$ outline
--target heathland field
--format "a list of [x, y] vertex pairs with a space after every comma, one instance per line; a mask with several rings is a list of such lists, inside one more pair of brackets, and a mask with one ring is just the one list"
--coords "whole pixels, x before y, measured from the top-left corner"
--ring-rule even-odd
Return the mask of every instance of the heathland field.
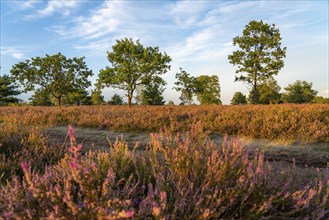
[[131, 108], [123, 106], [27, 107], [0, 107], [0, 218], [9, 219], [15, 218], [116, 219], [130, 218], [135, 219], [229, 219], [236, 218], [257, 219], [263, 217], [273, 219], [293, 219], [298, 218], [329, 219], [329, 105], [308, 104], [300, 105], [287, 105], [205, 106], [135, 106]]

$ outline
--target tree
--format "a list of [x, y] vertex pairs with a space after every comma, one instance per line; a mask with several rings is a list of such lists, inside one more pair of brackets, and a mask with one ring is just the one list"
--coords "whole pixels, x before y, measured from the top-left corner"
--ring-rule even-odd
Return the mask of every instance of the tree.
[[5, 105], [7, 105], [11, 103], [18, 103], [20, 100], [14, 96], [20, 95], [18, 94], [22, 93], [16, 89], [20, 87], [15, 83], [15, 80], [11, 77], [7, 75], [3, 75], [2, 77], [0, 74], [0, 106]]
[[240, 92], [235, 92], [231, 101], [231, 104], [234, 105], [242, 105], [247, 104], [247, 99], [245, 95], [244, 95]]
[[201, 105], [208, 104], [221, 104], [220, 95], [220, 88], [218, 76], [214, 75], [210, 76], [206, 75], [201, 75], [196, 78], [195, 82], [196, 94], [197, 98]]
[[329, 104], [329, 98], [325, 98], [321, 96], [316, 96], [312, 101], [312, 103], [321, 104]]
[[167, 104], [169, 106], [174, 106], [175, 105], [174, 101], [170, 100], [169, 100]]
[[101, 91], [98, 89], [94, 89], [96, 90], [92, 90], [91, 95], [91, 101], [92, 105], [99, 105], [103, 103], [104, 103], [104, 96], [101, 95]]
[[39, 86], [46, 90], [57, 99], [58, 105], [61, 105], [61, 99], [70, 93], [84, 89], [91, 85], [90, 81], [88, 81], [88, 77], [93, 75], [91, 70], [89, 70], [84, 60], [84, 57], [78, 58], [67, 58], [60, 53], [51, 56], [46, 54], [46, 57], [37, 57], [19, 63], [13, 66], [10, 72], [25, 88], [25, 91], [31, 91], [35, 89], [35, 86]]
[[312, 83], [307, 83], [309, 82], [297, 80], [294, 84], [290, 84], [285, 88], [284, 88], [287, 92], [283, 94], [283, 99], [285, 102], [292, 103], [309, 103], [316, 97], [317, 93], [317, 91], [313, 90], [312, 87]]
[[45, 90], [46, 89], [40, 88], [36, 90], [35, 91], [31, 98], [29, 98], [30, 102], [31, 105], [36, 106], [51, 106], [54, 104], [51, 101], [50, 97], [50, 93]]
[[138, 39], [135, 43], [132, 39], [126, 39], [121, 40], [117, 40], [117, 44], [112, 47], [113, 52], [107, 52], [109, 62], [112, 64], [112, 67], [107, 67], [99, 72], [98, 87], [110, 86], [127, 91], [128, 103], [129, 107], [131, 107], [131, 102], [135, 90], [138, 85], [145, 85], [149, 83], [152, 77], [166, 73], [170, 68], [171, 57], [164, 53], [159, 52], [159, 47], [144, 47]]
[[[258, 21], [252, 20], [245, 28], [241, 37], [238, 36], [233, 39], [233, 46], [238, 45], [241, 50], [234, 51], [233, 54], [228, 56], [230, 63], [238, 66], [238, 70], [236, 70], [236, 74], [235, 81], [243, 81], [248, 83], [252, 88], [252, 92], [250, 96], [252, 105], [260, 103], [260, 95], [259, 91], [260, 81], [265, 80], [273, 75], [277, 75], [279, 71], [284, 65], [283, 59], [286, 54], [286, 47], [281, 48], [281, 39], [279, 29], [276, 29], [274, 23], [270, 26], [262, 21]], [[241, 74], [246, 72], [246, 75]]]
[[121, 96], [117, 94], [114, 94], [111, 99], [111, 100], [107, 102], [111, 105], [121, 105], [123, 104], [123, 100]]
[[165, 103], [163, 95], [162, 95], [165, 89], [164, 87], [166, 84], [166, 83], [161, 77], [157, 76], [155, 76], [150, 83], [146, 85], [144, 90], [142, 92], [142, 102], [140, 102], [144, 105], [164, 105]]
[[196, 91], [195, 84], [196, 79], [181, 68], [180, 67], [180, 71], [178, 74], [177, 72], [175, 78], [179, 80], [174, 84], [178, 86], [173, 88], [176, 90], [181, 92], [181, 94], [179, 98], [182, 102], [181, 104], [186, 104], [191, 105], [193, 100], [193, 96]]
[[259, 90], [260, 97], [259, 98], [259, 103], [262, 104], [278, 104], [281, 100], [281, 96], [280, 92], [281, 88], [277, 83], [277, 82], [273, 77], [269, 77], [268, 79], [263, 81], [260, 85]]
[[82, 105], [80, 104], [86, 105], [90, 105], [92, 102], [91, 97], [86, 90], [85, 90], [80, 89], [73, 92], [68, 93], [64, 98], [63, 101], [64, 104], [71, 105]]

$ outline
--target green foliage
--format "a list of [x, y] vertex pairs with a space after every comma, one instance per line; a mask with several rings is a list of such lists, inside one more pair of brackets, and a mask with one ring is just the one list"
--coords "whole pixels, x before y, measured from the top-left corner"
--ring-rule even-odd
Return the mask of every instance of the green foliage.
[[91, 103], [91, 96], [89, 96], [88, 92], [84, 90], [81, 89], [76, 91], [66, 94], [68, 95], [64, 97], [63, 103], [69, 105], [90, 105]]
[[123, 100], [121, 96], [117, 94], [114, 94], [111, 99], [111, 100], [107, 102], [111, 105], [123, 105]]
[[259, 88], [259, 95], [260, 93], [259, 102], [261, 104], [278, 104], [281, 100], [281, 96], [280, 92], [281, 88], [277, 83], [277, 82], [273, 77], [269, 77], [268, 79], [263, 81]]
[[99, 105], [103, 103], [104, 103], [104, 96], [101, 95], [101, 91], [97, 89], [93, 90], [92, 89], [91, 97], [91, 101], [92, 105]]
[[142, 90], [142, 100], [141, 104], [146, 105], [164, 105], [165, 101], [164, 102], [164, 98], [162, 95], [165, 89], [164, 87], [166, 84], [166, 83], [161, 77], [157, 76], [155, 76], [150, 83], [145, 86], [144, 90]]
[[231, 104], [234, 105], [240, 105], [247, 104], [247, 99], [245, 95], [244, 95], [240, 92], [235, 92], [231, 101]]
[[36, 90], [35, 91], [35, 92], [29, 100], [30, 100], [30, 104], [34, 106], [52, 106], [53, 104], [50, 98], [50, 94], [46, 89], [40, 88]]
[[176, 104], [171, 100], [169, 100], [167, 104], [169, 106], [174, 106]]
[[[265, 80], [271, 76], [276, 75], [278, 72], [284, 65], [283, 59], [286, 53], [286, 47], [281, 48], [281, 39], [279, 29], [275, 28], [274, 24], [270, 26], [262, 21], [260, 22], [253, 20], [245, 28], [242, 36], [235, 37], [233, 40], [233, 46], [238, 45], [240, 49], [233, 52], [233, 54], [228, 56], [231, 64], [239, 66], [237, 71], [236, 69], [236, 76], [235, 81], [244, 81], [251, 85], [253, 89], [250, 95], [252, 105], [260, 103], [260, 96], [259, 89], [260, 81]], [[246, 73], [246, 75], [242, 75], [242, 73]]]
[[24, 61], [18, 63], [13, 66], [10, 72], [25, 88], [25, 91], [30, 91], [34, 90], [35, 86], [40, 86], [47, 90], [48, 92], [58, 100], [58, 105], [61, 105], [61, 101], [62, 97], [69, 94], [86, 88], [92, 84], [88, 81], [88, 77], [93, 75], [91, 70], [89, 70], [84, 60], [84, 57], [78, 58], [67, 58], [60, 53], [51, 56], [46, 54], [46, 57], [37, 57]]
[[15, 80], [11, 77], [7, 75], [2, 75], [4, 76], [0, 76], [0, 106], [19, 102], [19, 99], [13, 96], [19, 95], [21, 92], [16, 89], [19, 87], [15, 82]]
[[131, 108], [131, 101], [135, 90], [138, 85], [144, 85], [149, 83], [154, 76], [164, 74], [170, 69], [170, 64], [171, 58], [165, 53], [159, 52], [159, 47], [144, 47], [138, 39], [135, 43], [132, 39], [125, 38], [121, 40], [117, 40], [117, 44], [112, 47], [113, 51], [107, 53], [109, 62], [111, 63], [112, 67], [107, 67], [104, 69], [100, 70], [98, 82], [98, 87], [110, 86], [127, 91], [128, 104]]
[[329, 98], [325, 98], [321, 96], [316, 96], [312, 101], [312, 103], [323, 104], [329, 104]]
[[283, 94], [283, 99], [285, 102], [292, 103], [310, 103], [316, 97], [317, 93], [318, 92], [312, 89], [312, 84], [311, 82], [309, 83], [305, 81], [303, 81], [297, 80], [294, 84], [290, 84], [286, 87], [284, 88], [287, 92]]
[[220, 95], [220, 88], [218, 76], [214, 75], [210, 76], [206, 75], [202, 75], [197, 77], [195, 81], [196, 93], [197, 98], [201, 105], [208, 104], [221, 104]]
[[176, 78], [178, 81], [174, 84], [178, 87], [174, 87], [175, 90], [181, 92], [181, 94], [179, 98], [182, 102], [181, 104], [186, 105], [184, 104], [191, 105], [193, 100], [193, 96], [196, 91], [195, 84], [196, 79], [188, 73], [181, 68], [179, 73], [176, 73]]

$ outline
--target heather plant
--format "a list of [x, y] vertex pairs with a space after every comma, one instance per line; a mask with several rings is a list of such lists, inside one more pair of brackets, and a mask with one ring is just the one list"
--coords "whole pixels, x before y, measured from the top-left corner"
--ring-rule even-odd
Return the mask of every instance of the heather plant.
[[185, 131], [194, 120], [202, 122], [206, 131], [223, 136], [227, 135], [236, 135], [248, 137], [282, 141], [299, 142], [329, 142], [329, 109], [328, 105], [314, 104], [305, 104], [301, 105], [289, 104], [284, 105], [228, 106], [136, 106], [130, 108], [123, 106], [99, 106], [95, 107], [91, 106], [71, 107], [2, 107], [0, 111], [0, 122], [3, 121], [9, 126], [6, 122], [7, 118], [18, 121], [23, 125], [29, 126], [34, 125], [54, 126], [55, 125], [65, 126], [69, 124], [76, 126], [97, 128], [124, 131], [151, 132], [157, 132], [164, 126], [170, 126], [170, 122], [178, 122], [177, 131]]
[[259, 218], [263, 217], [282, 218], [321, 218], [328, 215], [329, 205], [328, 199], [329, 193], [328, 183], [329, 175], [328, 168], [318, 172], [307, 178], [293, 167], [288, 169], [272, 166], [264, 160], [264, 155], [261, 151], [251, 156], [237, 140], [225, 140], [220, 147], [209, 139], [204, 126], [199, 122], [195, 122], [184, 132], [176, 132], [176, 122], [172, 122], [171, 126], [162, 128], [160, 132], [151, 134], [151, 140], [146, 151], [142, 152], [137, 149], [130, 151], [126, 142], [121, 139], [110, 145], [110, 152], [90, 151], [85, 154], [81, 154], [82, 145], [77, 143], [75, 139], [73, 129], [69, 126], [69, 133], [71, 146], [65, 156], [55, 165], [46, 167], [44, 172], [33, 171], [33, 167], [23, 162], [21, 166], [24, 174], [22, 181], [17, 177], [0, 188], [0, 217], [7, 219], [18, 219], [22, 218], [35, 219], [41, 218], [86, 219], [122, 219], [127, 218], [144, 219], [148, 218], [159, 219], [182, 219]]
[[15, 176], [22, 176], [23, 174], [22, 170], [19, 165], [22, 160], [23, 160], [32, 167], [34, 171], [43, 172], [46, 166], [57, 163], [58, 160], [64, 156], [65, 150], [64, 146], [59, 144], [53, 146], [49, 146], [48, 141], [48, 136], [44, 136], [44, 127], [36, 126], [27, 126], [20, 124], [22, 123], [14, 118], [11, 119], [6, 118], [4, 123], [0, 125], [0, 185]]

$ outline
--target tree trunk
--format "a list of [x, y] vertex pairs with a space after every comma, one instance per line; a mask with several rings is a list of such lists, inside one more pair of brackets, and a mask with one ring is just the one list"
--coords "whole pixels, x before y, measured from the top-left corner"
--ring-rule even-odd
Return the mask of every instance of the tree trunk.
[[252, 97], [253, 101], [252, 99], [253, 103], [251, 104], [259, 104], [260, 101], [259, 100], [260, 96], [259, 98], [259, 94], [257, 82], [258, 81], [257, 76], [257, 72], [256, 71], [254, 77], [253, 90], [254, 94], [253, 92], [253, 99]]
[[58, 96], [58, 106], [61, 106], [61, 96]]
[[132, 90], [128, 90], [128, 105], [131, 109], [132, 105], [131, 100], [132, 100], [134, 89], [130, 89]]
[[132, 98], [129, 94], [128, 96], [128, 105], [131, 109], [131, 100]]

